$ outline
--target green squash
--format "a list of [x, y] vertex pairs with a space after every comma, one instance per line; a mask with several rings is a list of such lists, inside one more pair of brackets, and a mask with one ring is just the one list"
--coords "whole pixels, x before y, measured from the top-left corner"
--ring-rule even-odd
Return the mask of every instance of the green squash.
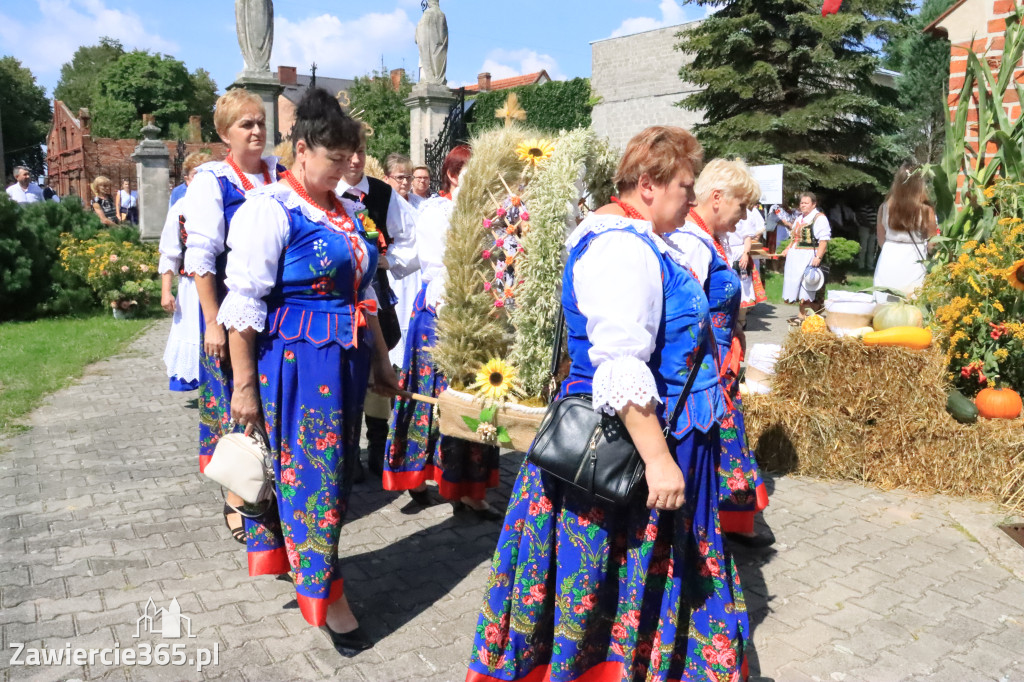
[[918, 307], [904, 302], [893, 302], [885, 305], [877, 309], [873, 317], [872, 326], [877, 332], [894, 327], [924, 327], [924, 320], [923, 311]]
[[977, 421], [979, 414], [978, 410], [974, 402], [956, 390], [951, 390], [947, 397], [946, 409], [952, 415], [954, 419], [961, 423], [973, 423]]

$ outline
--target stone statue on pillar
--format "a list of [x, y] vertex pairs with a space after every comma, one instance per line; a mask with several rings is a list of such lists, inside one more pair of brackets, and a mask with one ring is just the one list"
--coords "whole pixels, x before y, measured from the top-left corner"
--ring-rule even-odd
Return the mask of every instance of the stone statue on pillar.
[[235, 6], [237, 35], [244, 62], [244, 69], [239, 75], [240, 79], [245, 76], [268, 75], [273, 41], [273, 0], [235, 0]]
[[427, 6], [416, 30], [415, 38], [418, 46], [422, 71], [420, 82], [429, 84], [446, 85], [447, 56], [449, 35], [446, 18], [439, 6], [439, 0], [427, 0]]

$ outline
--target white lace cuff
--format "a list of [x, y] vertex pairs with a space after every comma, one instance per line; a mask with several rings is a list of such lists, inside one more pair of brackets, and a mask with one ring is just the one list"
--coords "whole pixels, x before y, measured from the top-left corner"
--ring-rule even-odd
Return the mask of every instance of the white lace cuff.
[[626, 356], [602, 362], [596, 369], [593, 380], [593, 404], [595, 411], [613, 415], [630, 403], [641, 408], [647, 407], [653, 401], [657, 403], [661, 402], [654, 376], [646, 364], [635, 357]]
[[259, 299], [250, 298], [233, 291], [229, 291], [220, 307], [217, 318], [218, 323], [222, 325], [227, 329], [234, 329], [239, 332], [249, 328], [261, 333], [266, 326], [267, 310], [266, 303]]
[[201, 276], [210, 273], [216, 273], [216, 260], [213, 255], [205, 251], [194, 248], [187, 248], [185, 253], [184, 266], [186, 273], [196, 276]]
[[178, 274], [180, 267], [180, 259], [176, 258], [171, 258], [161, 254], [158, 264], [158, 273], [161, 274], [168, 272], [174, 274]]

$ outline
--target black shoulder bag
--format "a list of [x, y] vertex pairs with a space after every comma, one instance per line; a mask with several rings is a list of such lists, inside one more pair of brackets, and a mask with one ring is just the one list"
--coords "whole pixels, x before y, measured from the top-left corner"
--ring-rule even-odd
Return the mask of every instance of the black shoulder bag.
[[[591, 394], [574, 394], [555, 401], [548, 408], [527, 456], [530, 462], [545, 472], [605, 502], [620, 505], [630, 502], [645, 485], [645, 466], [624, 424], [618, 416], [594, 412]], [[711, 337], [710, 317], [706, 316], [704, 328], [699, 341], [700, 349], [674, 410], [663, 431], [667, 439], [687, 400], [699, 369], [708, 350], [708, 341]], [[561, 310], [552, 366], [557, 368], [560, 351], [564, 317]]]

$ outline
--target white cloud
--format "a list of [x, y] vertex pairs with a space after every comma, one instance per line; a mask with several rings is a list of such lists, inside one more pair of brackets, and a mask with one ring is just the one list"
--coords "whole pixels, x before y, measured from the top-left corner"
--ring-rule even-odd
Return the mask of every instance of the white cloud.
[[488, 53], [479, 72], [489, 72], [494, 80], [532, 73], [546, 70], [553, 80], [561, 80], [565, 78], [556, 60], [552, 56], [527, 49], [510, 50], [498, 48], [493, 50]]
[[680, 24], [686, 22], [688, 18], [684, 8], [675, 0], [661, 0], [659, 7], [661, 18], [645, 17], [626, 18], [619, 27], [613, 31], [610, 37], [618, 37]]
[[330, 13], [297, 21], [293, 21], [277, 15], [275, 19], [275, 30], [272, 63], [278, 65], [304, 66], [316, 62], [321, 73], [341, 78], [359, 76], [380, 68], [381, 57], [395, 57], [404, 55], [414, 40], [415, 26], [403, 8], [389, 13], [370, 13], [345, 22]]
[[140, 17], [133, 12], [109, 8], [104, 0], [36, 0], [41, 19], [34, 23], [22, 23], [11, 15], [0, 13], [0, 44], [4, 44], [4, 51], [18, 56], [22, 63], [38, 75], [56, 73], [64, 62], [68, 62], [79, 46], [96, 44], [102, 36], [108, 36], [120, 41], [127, 49], [143, 49], [173, 54], [178, 48], [177, 44], [147, 31]]

